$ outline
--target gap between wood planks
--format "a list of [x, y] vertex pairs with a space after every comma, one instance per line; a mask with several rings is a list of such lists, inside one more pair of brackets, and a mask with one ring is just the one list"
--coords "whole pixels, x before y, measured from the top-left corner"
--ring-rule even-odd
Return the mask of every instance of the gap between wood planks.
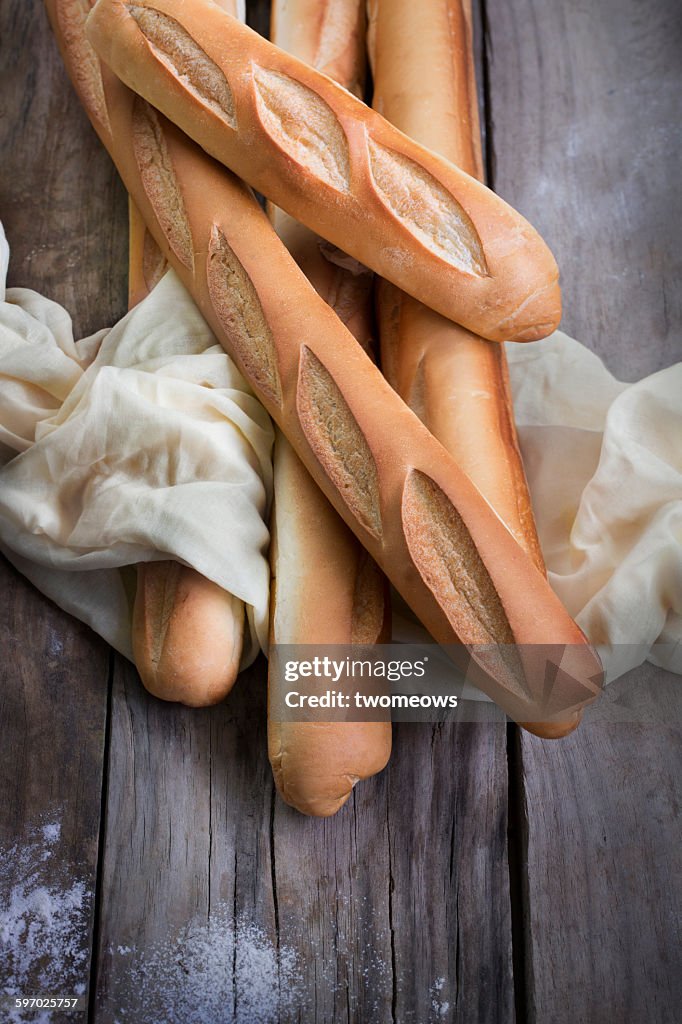
[[[526, 924], [529, 920], [528, 905], [528, 825], [525, 807], [525, 793], [522, 768], [522, 757], [519, 727], [511, 722], [507, 726], [507, 781], [508, 797], [507, 820], [507, 849], [511, 922], [512, 964], [515, 1016], [517, 1023], [533, 1020], [529, 998], [529, 983], [528, 972], [531, 966], [527, 953]], [[474, 39], [484, 163], [486, 182], [490, 188], [495, 189], [496, 162], [491, 82], [491, 38], [488, 19], [487, 0], [479, 0], [474, 5]]]
[[103, 869], [106, 846], [107, 808], [111, 742], [113, 679], [116, 654], [112, 648], [109, 655], [107, 678], [107, 698], [105, 718], [105, 734], [103, 756], [102, 785], [100, 803], [100, 815], [94, 901], [94, 908], [88, 1001], [88, 1021], [94, 1021], [99, 967], [99, 942], [101, 927], [102, 890], [104, 874]]

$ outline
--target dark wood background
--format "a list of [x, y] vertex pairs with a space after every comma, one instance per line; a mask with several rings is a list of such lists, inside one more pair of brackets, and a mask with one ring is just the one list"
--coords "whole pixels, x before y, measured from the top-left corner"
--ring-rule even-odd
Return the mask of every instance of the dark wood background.
[[[60, 860], [77, 866], [93, 896], [88, 930], [79, 939], [90, 963], [89, 1020], [149, 1022], [148, 1010], [119, 1011], [132, 960], [120, 948], [142, 957], [220, 904], [232, 921], [257, 924], [262, 942], [296, 957], [294, 993], [282, 991], [277, 1020], [309, 1022], [389, 1022], [663, 1024], [681, 1019], [680, 679], [648, 667], [642, 704], [660, 724], [584, 724], [575, 735], [549, 744], [503, 724], [399, 725], [390, 766], [380, 777], [358, 786], [347, 806], [331, 821], [305, 820], [276, 798], [265, 753], [265, 663], [257, 663], [224, 706], [198, 712], [165, 705], [146, 695], [134, 671], [89, 630], [52, 605], [4, 562], [0, 566], [0, 787], [2, 848], [57, 809], [61, 812]], [[565, 328], [597, 351], [615, 374], [629, 381], [679, 360], [682, 264], [680, 177], [682, 10], [677, 0], [484, 0], [477, 10], [479, 75], [490, 183], [540, 228], [558, 257], [564, 282]], [[4, 0], [0, 10], [2, 49], [0, 211], [12, 248], [10, 283], [37, 288], [71, 310], [77, 337], [115, 321], [126, 309], [127, 230], [125, 193], [70, 90], [40, 0]], [[201, 1022], [255, 1020], [237, 983], [223, 1016], [204, 1010]], [[267, 4], [250, 4], [252, 24], [267, 31]]]

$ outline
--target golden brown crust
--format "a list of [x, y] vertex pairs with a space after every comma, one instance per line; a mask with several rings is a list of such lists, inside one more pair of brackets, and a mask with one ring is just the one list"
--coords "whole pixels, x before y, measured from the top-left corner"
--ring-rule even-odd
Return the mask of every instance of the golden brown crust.
[[[230, 692], [237, 678], [242, 651], [245, 613], [243, 602], [203, 577], [193, 569], [170, 560], [137, 565], [137, 587], [132, 620], [132, 639], [135, 662], [145, 688], [159, 699], [179, 702], [192, 706], [205, 706], [219, 702]], [[165, 271], [167, 262], [147, 229], [132, 198], [129, 202], [129, 309], [149, 293]]]
[[[377, 291], [383, 371], [391, 383], [454, 457], [543, 572], [544, 568], [514, 424], [505, 351], [458, 327], [384, 281]], [[465, 0], [428, 0], [417, 6], [409, 0], [369, 0], [369, 48], [374, 80], [374, 105], [399, 128], [480, 178], [483, 172], [473, 60], [470, 6]]]
[[243, 602], [190, 568], [173, 561], [138, 564], [137, 571], [137, 587], [133, 619], [133, 651], [139, 674], [147, 690], [160, 699], [179, 702], [194, 707], [208, 706], [223, 700], [236, 680], [241, 656], [245, 619]]
[[[137, 589], [132, 622], [133, 649], [138, 671], [145, 687], [160, 699], [179, 702], [192, 706], [204, 706], [216, 703], [225, 697], [236, 681], [242, 652], [245, 609], [242, 601], [205, 579], [193, 569], [168, 560], [137, 565]], [[134, 201], [129, 199], [129, 309], [151, 292], [169, 265], [148, 231]], [[148, 182], [163, 186], [163, 174], [172, 174], [163, 145], [157, 148], [158, 120], [148, 106], [141, 101], [135, 106], [134, 117], [138, 131], [137, 159], [146, 167]], [[173, 231], [173, 217], [178, 211], [171, 206], [166, 219], [177, 246], [191, 262], [191, 241], [188, 237], [185, 218], [180, 218], [180, 232]], [[77, 50], [88, 46], [83, 27], [84, 15], [80, 25], [81, 42], [74, 40]], [[229, 13], [237, 12], [233, 0], [220, 0]], [[111, 129], [107, 113], [104, 119], [108, 133]], [[59, 7], [63, 15], [68, 13], [68, 5]], [[92, 54], [85, 66], [97, 59]], [[95, 79], [101, 87], [99, 72]]]
[[[283, 435], [278, 431], [275, 453], [275, 494], [272, 543], [271, 642], [283, 644], [330, 644], [373, 643], [385, 641], [387, 598], [374, 564], [320, 491]], [[281, 722], [268, 715], [268, 742], [270, 759], [277, 788], [284, 800], [303, 813], [319, 816], [333, 815], [347, 800], [355, 783], [385, 768], [391, 749], [391, 723], [373, 722], [343, 723]], [[272, 702], [278, 689], [286, 684], [271, 671], [269, 677], [269, 697]]]
[[377, 305], [383, 372], [391, 384], [450, 453], [492, 506], [539, 569], [545, 572], [514, 423], [505, 353], [502, 347], [486, 342], [453, 324], [386, 282], [380, 282]]
[[[545, 571], [515, 429], [506, 357], [503, 348], [488, 343], [448, 321], [384, 281], [379, 288], [378, 306], [383, 370], [389, 380], [456, 460], [490, 503], [541, 572]], [[428, 0], [417, 6], [409, 0], [369, 0], [369, 47], [375, 87], [374, 105], [400, 128], [480, 178], [483, 172], [474, 72], [470, 3], [466, 0]], [[538, 734], [558, 736], [575, 728], [579, 719], [574, 716], [566, 723], [536, 724]]]
[[[389, 608], [385, 578], [323, 495], [280, 432], [275, 448], [274, 471], [276, 497], [272, 520], [271, 644], [372, 644], [388, 640]], [[355, 783], [384, 768], [391, 749], [391, 723], [353, 723], [281, 722], [268, 715], [269, 751], [276, 785], [283, 798], [303, 813], [325, 816], [335, 813], [348, 798]], [[335, 78], [348, 89], [357, 89], [364, 78], [364, 0], [274, 0], [271, 11], [271, 41]], [[371, 274], [327, 246], [319, 237], [274, 206], [268, 211], [278, 233], [315, 288], [367, 351], [372, 343]], [[277, 658], [269, 662], [269, 694], [271, 705], [287, 684], [277, 674]]]
[[[416, 469], [444, 495], [437, 508], [421, 510], [422, 528], [435, 536], [442, 530], [443, 502], [453, 505], [496, 591], [516, 644], [576, 645], [570, 665], [546, 703], [543, 676], [519, 677], [511, 685], [505, 673], [481, 678], [481, 687], [517, 721], [545, 720], [556, 713], [567, 714], [597, 695], [601, 670], [598, 659], [543, 577], [466, 475], [401, 400], [331, 310], [308, 283], [279, 240], [249, 190], [207, 157], [169, 122], [161, 121], [174, 173], [180, 183], [193, 241], [195, 273], [175, 257], [142, 184], [131, 140], [133, 95], [109, 74], [104, 83], [108, 114], [118, 143], [112, 155], [151, 232], [223, 345], [240, 364], [228, 330], [212, 300], [207, 281], [207, 254], [214, 229], [219, 229], [250, 281], [274, 338], [278, 373], [282, 388], [281, 401], [273, 400], [251, 374], [251, 384], [319, 486], [437, 641], [443, 643], [472, 642], [479, 634], [480, 624], [473, 609], [457, 636], [451, 614], [450, 590], [457, 590], [458, 580], [445, 574], [433, 574], [416, 565], [408, 549], [403, 523], [403, 498], [408, 480]], [[297, 415], [296, 400], [303, 342], [331, 378], [367, 442], [376, 466], [382, 531], [379, 539], [361, 524], [311, 448]], [[480, 663], [479, 651], [472, 651], [475, 665]], [[50, 11], [55, 0], [46, 0]]]
[[373, 107], [406, 134], [480, 180], [484, 179], [480, 139], [480, 127], [473, 56], [470, 0], [423, 0], [419, 3], [411, 3], [407, 0], [368, 0], [368, 47], [373, 77]]
[[209, 152], [307, 226], [439, 312], [492, 340], [532, 340], [550, 333], [561, 317], [557, 267], [542, 239], [526, 221], [479, 182], [405, 136], [330, 79], [278, 49], [204, 0], [159, 0], [131, 3], [120, 0], [99, 0], [87, 21], [87, 32], [94, 46], [123, 80], [171, 118]]
[[566, 718], [561, 717], [552, 722], [544, 722], [518, 723], [526, 730], [543, 739], [559, 739], [564, 737], [575, 731], [582, 719], [582, 711], [577, 711]]

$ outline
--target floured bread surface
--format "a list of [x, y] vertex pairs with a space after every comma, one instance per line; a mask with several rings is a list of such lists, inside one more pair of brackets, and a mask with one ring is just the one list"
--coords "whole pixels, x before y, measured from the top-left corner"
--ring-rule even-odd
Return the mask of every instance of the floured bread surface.
[[408, 157], [390, 150], [369, 138], [368, 143], [371, 173], [380, 199], [406, 229], [432, 253], [458, 269], [477, 276], [486, 276], [487, 268], [480, 239], [469, 216], [451, 194], [427, 171]]
[[207, 260], [207, 283], [212, 304], [219, 319], [230, 340], [235, 355], [260, 389], [277, 405], [281, 405], [281, 384], [277, 364], [275, 343], [253, 283], [219, 228], [215, 224], [212, 229]]
[[93, 4], [88, 0], [57, 0], [56, 9], [57, 17], [67, 50], [72, 56], [70, 67], [75, 86], [84, 98], [84, 106], [110, 134], [111, 128], [104, 92], [99, 59], [86, 37], [84, 24]]
[[271, 139], [298, 164], [305, 168], [318, 179], [340, 191], [349, 190], [350, 174], [348, 144], [345, 134], [336, 116], [326, 102], [314, 92], [288, 76], [255, 65], [253, 71], [258, 111], [263, 128]]
[[410, 555], [422, 578], [443, 609], [459, 639], [468, 644], [514, 644], [514, 637], [498, 595], [467, 528], [449, 499], [434, 481], [418, 470], [411, 470], [403, 490], [402, 511], [403, 527]]
[[184, 203], [158, 114], [145, 100], [135, 97], [132, 120], [132, 139], [135, 156], [143, 186], [161, 228], [176, 256], [188, 269], [193, 270], [194, 263], [192, 237]]
[[237, 123], [233, 95], [224, 74], [199, 45], [175, 19], [152, 8], [130, 4], [126, 7], [140, 27], [156, 57], [161, 60], [186, 89], [204, 106], [218, 116], [232, 128], [237, 128]]
[[302, 345], [297, 392], [297, 406], [302, 428], [314, 454], [354, 515], [365, 528], [377, 538], [382, 534], [378, 478], [375, 461], [365, 438], [339, 388], [327, 370], [310, 349]]

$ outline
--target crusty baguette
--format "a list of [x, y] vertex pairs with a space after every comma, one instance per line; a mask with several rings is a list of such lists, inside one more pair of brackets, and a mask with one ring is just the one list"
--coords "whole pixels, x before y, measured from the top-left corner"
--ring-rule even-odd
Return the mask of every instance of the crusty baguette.
[[[86, 79], [73, 75], [77, 88], [153, 236], [221, 341], [323, 491], [436, 640], [445, 644], [464, 643], [481, 675], [479, 685], [517, 721], [547, 720], [592, 700], [598, 692], [602, 672], [599, 660], [544, 578], [473, 484], [391, 387], [327, 304], [319, 297], [277, 237], [249, 189], [200, 151], [184, 134], [121, 84], [91, 53]], [[547, 693], [544, 670], [525, 672], [536, 644], [567, 645], [551, 693]], [[57, 13], [63, 0], [46, 0], [68, 68], [84, 66], [79, 53], [72, 50]], [[490, 661], [505, 651], [511, 656], [503, 663]], [[520, 651], [509, 650], [509, 644], [524, 645]]]
[[[238, 674], [243, 644], [245, 613], [243, 602], [187, 566], [182, 566], [171, 559], [137, 565], [137, 586], [132, 619], [132, 643], [135, 662], [141, 679], [147, 690], [160, 699], [180, 702], [190, 706], [207, 706], [221, 701], [233, 687]], [[129, 199], [129, 308], [133, 307], [151, 291], [167, 268], [167, 262], [148, 230], [134, 202]], [[239, 15], [234, 0], [217, 0], [229, 14]]]
[[561, 316], [557, 264], [539, 235], [523, 218], [479, 182], [408, 138], [330, 79], [277, 48], [206, 0], [99, 0], [88, 19], [87, 32], [96, 50], [122, 80], [175, 122], [209, 152], [295, 218], [440, 313], [493, 340], [532, 340], [546, 335], [556, 327]]
[[[377, 286], [383, 374], [460, 464], [543, 573], [544, 567], [516, 434], [504, 348], [474, 336], [383, 280]], [[469, 0], [426, 0], [418, 6], [408, 0], [369, 0], [368, 48], [373, 74], [374, 104], [402, 130], [435, 149], [473, 175], [482, 177], [483, 171], [473, 57]]]
[[245, 615], [243, 602], [191, 568], [170, 560], [160, 562], [140, 563], [137, 568], [137, 587], [133, 619], [133, 651], [139, 674], [147, 690], [160, 699], [179, 702], [192, 707], [208, 706], [222, 701], [232, 688], [237, 677], [242, 652]]
[[[378, 284], [378, 307], [383, 371], [387, 379], [455, 458], [541, 570], [545, 570], [514, 424], [506, 357], [503, 346], [489, 343], [447, 320], [383, 280]], [[409, 0], [368, 0], [368, 48], [373, 73], [374, 105], [398, 128], [479, 178], [484, 177], [473, 56], [470, 0], [424, 0], [418, 5]], [[563, 725], [568, 732], [578, 723], [575, 715]], [[551, 735], [559, 735], [559, 725], [553, 725]], [[539, 723], [533, 731], [544, 731]]]
[[[271, 608], [271, 642], [283, 644], [331, 644], [371, 644], [387, 640], [387, 598], [382, 574], [336, 513], [314, 483], [282, 433], [278, 431], [275, 449], [275, 516], [273, 524], [271, 564], [273, 568]], [[304, 813], [323, 817], [333, 814], [346, 802], [356, 782], [380, 771], [388, 761], [391, 748], [391, 722], [280, 722], [269, 715], [268, 728], [269, 755], [277, 788], [284, 800]], [[272, 666], [277, 660], [272, 658], [269, 673], [269, 702], [281, 706], [282, 692], [290, 687]]]
[[[278, 431], [274, 461], [275, 499], [272, 520], [271, 644], [371, 644], [388, 639], [388, 601], [382, 574], [316, 485], [282, 434]], [[322, 816], [333, 814], [346, 802], [355, 783], [383, 769], [391, 750], [391, 722], [279, 722], [270, 712], [268, 722], [269, 754], [277, 789], [285, 800], [302, 812]], [[349, 89], [361, 90], [365, 75], [365, 0], [274, 0], [271, 11], [271, 39], [279, 46], [324, 71]], [[328, 250], [320, 238], [273, 206], [268, 210], [278, 233], [315, 288], [367, 350], [371, 343], [373, 330], [371, 274], [359, 267], [343, 267], [344, 259]], [[289, 686], [278, 669], [278, 659], [270, 658], [268, 682], [270, 706], [281, 706], [281, 695]]]
[[[160, 699], [179, 702], [191, 706], [207, 706], [221, 701], [233, 687], [238, 674], [243, 644], [245, 613], [243, 602], [191, 568], [170, 560], [137, 564], [137, 584], [132, 620], [132, 642], [134, 659], [141, 679], [146, 689]], [[129, 308], [133, 307], [151, 291], [166, 269], [167, 263], [156, 243], [148, 231], [132, 198], [129, 202]]]

